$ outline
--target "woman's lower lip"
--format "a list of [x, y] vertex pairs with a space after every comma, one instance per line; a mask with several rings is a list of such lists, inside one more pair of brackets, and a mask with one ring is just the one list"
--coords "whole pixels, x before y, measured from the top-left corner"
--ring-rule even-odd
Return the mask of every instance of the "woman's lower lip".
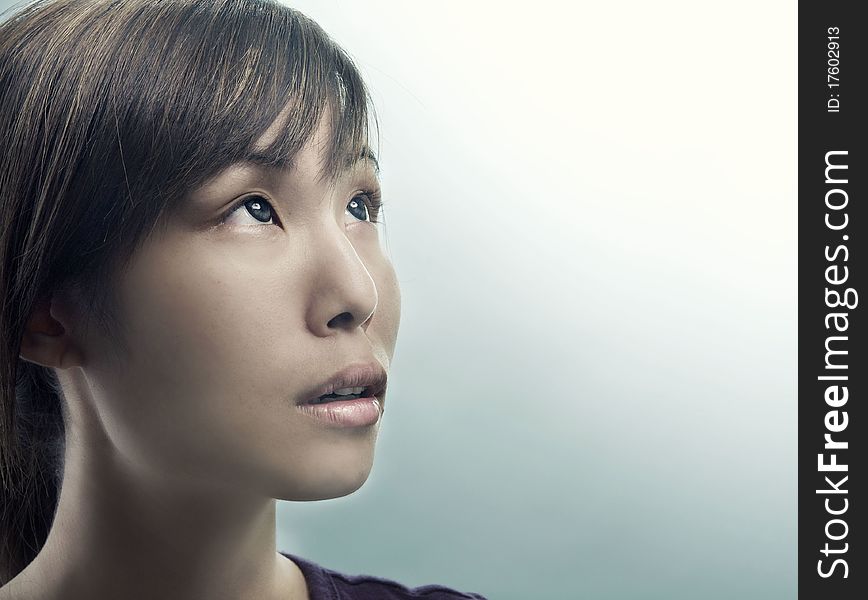
[[359, 427], [373, 425], [378, 421], [381, 415], [381, 403], [376, 397], [365, 397], [347, 400], [335, 400], [323, 403], [311, 404], [301, 404], [297, 407], [304, 413], [327, 424], [339, 427]]

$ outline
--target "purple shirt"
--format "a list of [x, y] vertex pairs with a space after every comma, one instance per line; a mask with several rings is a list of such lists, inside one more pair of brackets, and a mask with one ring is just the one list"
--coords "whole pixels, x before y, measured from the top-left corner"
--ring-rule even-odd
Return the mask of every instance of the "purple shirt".
[[285, 552], [279, 552], [294, 562], [300, 569], [306, 579], [310, 600], [400, 600], [415, 599], [438, 600], [489, 600], [479, 593], [465, 593], [440, 585], [426, 585], [410, 588], [396, 581], [369, 575], [353, 575], [341, 573], [327, 568], [304, 558]]

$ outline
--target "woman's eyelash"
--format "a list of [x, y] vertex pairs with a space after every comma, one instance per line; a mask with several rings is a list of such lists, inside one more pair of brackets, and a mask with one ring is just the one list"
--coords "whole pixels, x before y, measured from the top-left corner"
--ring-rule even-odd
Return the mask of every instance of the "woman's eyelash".
[[354, 198], [363, 195], [367, 196], [369, 200], [366, 204], [369, 218], [371, 223], [379, 223], [383, 222], [379, 219], [384, 203], [382, 196], [381, 188], [375, 188], [373, 189], [364, 189], [354, 195]]
[[273, 219], [277, 218], [273, 205], [262, 194], [251, 194], [239, 200], [222, 215], [220, 219], [220, 224], [224, 224], [235, 212], [244, 208], [248, 201], [255, 199], [260, 203], [268, 206]]
[[[361, 196], [367, 196], [368, 200], [365, 204], [369, 219], [369, 222], [377, 224], [382, 222], [379, 218], [381, 214], [384, 203], [381, 189], [377, 187], [363, 189], [354, 194], [351, 200]], [[221, 218], [219, 223], [223, 223], [235, 212], [245, 207], [246, 203], [252, 199], [257, 199], [260, 203], [268, 206], [273, 219], [277, 218], [276, 212], [270, 201], [258, 194], [254, 194], [241, 199], [225, 212]]]

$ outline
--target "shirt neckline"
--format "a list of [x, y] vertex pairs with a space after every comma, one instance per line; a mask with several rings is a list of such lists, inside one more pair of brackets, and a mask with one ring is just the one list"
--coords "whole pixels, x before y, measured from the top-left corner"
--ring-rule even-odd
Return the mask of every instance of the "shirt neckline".
[[300, 569], [305, 579], [309, 597], [309, 600], [340, 600], [337, 589], [332, 579], [326, 572], [322, 566], [310, 560], [289, 552], [279, 551], [279, 553], [293, 561]]

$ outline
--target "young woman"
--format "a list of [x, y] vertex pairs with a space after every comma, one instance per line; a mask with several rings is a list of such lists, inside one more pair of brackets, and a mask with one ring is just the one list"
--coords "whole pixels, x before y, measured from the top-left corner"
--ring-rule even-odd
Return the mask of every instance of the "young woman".
[[376, 598], [484, 598], [436, 585], [413, 588], [380, 577], [342, 574], [275, 548], [275, 499], [307, 501], [345, 496], [363, 485], [371, 468], [399, 323], [400, 297], [394, 269], [381, 248], [377, 224], [381, 204], [376, 157], [369, 145], [369, 95], [352, 61], [313, 21], [272, 0], [43, 0], [6, 17], [0, 28], [0, 280], [2, 295], [0, 362], [0, 473], [2, 481], [0, 540], [0, 599], [144, 599], [272, 600]]

